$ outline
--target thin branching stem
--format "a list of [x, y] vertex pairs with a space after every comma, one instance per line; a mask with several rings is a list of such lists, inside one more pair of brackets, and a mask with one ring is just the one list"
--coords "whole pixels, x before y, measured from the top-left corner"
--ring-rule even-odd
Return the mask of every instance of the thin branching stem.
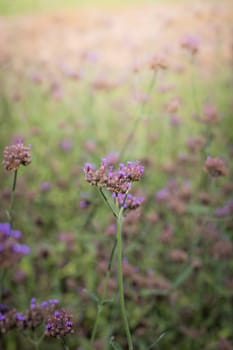
[[12, 214], [14, 202], [15, 194], [17, 179], [17, 168], [14, 172], [13, 181], [12, 187], [10, 200], [10, 204], [8, 212], [9, 221], [12, 226], [13, 219], [13, 215]]
[[124, 294], [123, 272], [122, 261], [122, 232], [123, 212], [123, 206], [120, 210], [117, 220], [117, 256], [118, 276], [118, 284], [119, 290], [120, 304], [121, 314], [127, 338], [128, 346], [128, 350], [133, 350], [133, 344], [129, 326], [127, 317], [126, 312]]
[[98, 187], [100, 193], [106, 203], [115, 217], [117, 217], [117, 213], [115, 211], [112, 207], [103, 191], [101, 187]]
[[64, 350], [70, 350], [68, 345], [67, 345], [65, 340], [64, 337], [60, 339], [62, 339], [62, 342]]
[[[141, 105], [139, 112], [135, 119], [131, 129], [126, 138], [124, 142], [119, 155], [119, 159], [123, 159], [123, 157], [127, 148], [130, 143], [131, 139], [132, 139], [139, 124], [141, 120], [145, 110], [146, 104], [146, 98]], [[150, 82], [148, 89], [148, 96], [150, 96], [153, 88], [155, 84], [157, 76], [157, 71], [155, 71]]]
[[107, 272], [106, 273], [104, 286], [103, 293], [101, 299], [101, 300], [98, 305], [97, 314], [91, 337], [91, 344], [92, 346], [95, 339], [98, 326], [101, 314], [103, 309], [103, 305], [106, 297], [107, 291], [107, 289], [109, 282], [114, 255], [116, 248], [117, 244], [117, 240], [115, 238], [114, 243], [111, 252], [108, 264]]

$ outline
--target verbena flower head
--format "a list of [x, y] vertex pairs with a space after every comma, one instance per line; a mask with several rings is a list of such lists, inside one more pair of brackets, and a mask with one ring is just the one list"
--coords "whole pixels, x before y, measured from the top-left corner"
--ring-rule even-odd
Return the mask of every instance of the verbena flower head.
[[8, 223], [0, 223], [0, 268], [5, 268], [13, 266], [25, 255], [26, 255], [30, 252], [30, 248], [26, 245], [21, 243], [20, 241], [21, 237], [21, 232], [17, 230], [12, 230], [10, 224]]
[[166, 56], [159, 54], [152, 56], [149, 62], [149, 66], [152, 70], [156, 70], [160, 69], [164, 70], [168, 68], [168, 64]]
[[38, 303], [36, 298], [32, 298], [30, 303], [30, 307], [26, 311], [22, 313], [14, 309], [9, 310], [8, 308], [0, 311], [0, 335], [14, 329], [20, 330], [24, 329], [25, 330], [35, 330], [35, 328], [41, 325], [53, 315], [58, 306], [58, 299], [52, 299]]
[[182, 48], [186, 49], [187, 50], [193, 55], [195, 55], [199, 50], [200, 42], [198, 37], [193, 35], [186, 35], [182, 38], [181, 43]]
[[116, 170], [111, 164], [110, 166], [108, 162], [104, 157], [100, 166], [98, 169], [95, 169], [94, 165], [90, 163], [86, 163], [84, 167], [84, 171], [86, 179], [90, 184], [95, 185], [99, 187], [103, 187], [110, 191], [114, 193], [125, 193], [131, 188], [131, 183], [140, 180], [144, 172], [144, 168], [139, 161], [123, 163], [120, 163]]
[[19, 141], [15, 144], [13, 144], [4, 148], [3, 156], [3, 160], [2, 163], [4, 167], [7, 171], [14, 171], [18, 169], [20, 165], [22, 165], [26, 166], [31, 163], [30, 147], [23, 144], [22, 141]]
[[122, 207], [122, 206], [127, 210], [132, 210], [136, 209], [143, 203], [144, 199], [144, 197], [139, 196], [135, 196], [131, 194], [126, 194], [118, 193], [116, 196], [116, 193], [113, 193], [113, 198], [117, 201], [118, 201], [119, 206]]
[[46, 324], [46, 328], [45, 333], [47, 336], [56, 337], [58, 338], [63, 337], [68, 334], [70, 334], [74, 332], [73, 328], [73, 324], [72, 317], [66, 310], [62, 310], [58, 311], [55, 311], [53, 315], [49, 317]]
[[226, 165], [224, 160], [218, 157], [212, 157], [208, 156], [205, 162], [205, 166], [204, 167], [205, 171], [209, 173], [212, 177], [226, 176], [228, 173], [228, 168]]
[[211, 124], [215, 124], [220, 120], [220, 116], [218, 111], [217, 110], [216, 106], [210, 103], [206, 103], [204, 106], [204, 107], [201, 119], [204, 123], [211, 125]]

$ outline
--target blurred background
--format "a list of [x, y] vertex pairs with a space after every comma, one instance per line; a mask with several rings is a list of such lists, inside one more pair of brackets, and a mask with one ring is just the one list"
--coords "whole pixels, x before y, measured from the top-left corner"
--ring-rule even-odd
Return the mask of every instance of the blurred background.
[[[142, 206], [126, 215], [124, 223], [124, 266], [126, 305], [136, 350], [158, 349], [233, 350], [232, 316], [233, 286], [232, 200], [233, 108], [232, 94], [233, 90], [233, 1], [147, 0], [0, 0], [0, 149], [2, 161], [4, 147], [20, 140], [31, 147], [32, 164], [19, 168], [14, 202], [12, 227], [22, 232], [22, 242], [30, 246], [31, 252], [5, 270], [0, 259], [0, 317], [0, 350], [32, 349], [44, 330], [44, 321], [31, 333], [20, 332], [17, 327], [3, 334], [3, 320], [13, 308], [26, 316], [32, 298], [36, 298], [39, 305], [42, 301], [55, 298], [74, 315], [75, 333], [66, 337], [70, 350], [91, 349], [90, 340], [103, 287], [110, 252], [116, 232], [115, 221], [96, 189], [85, 181], [83, 167], [86, 162], [94, 163], [98, 167], [103, 156], [115, 166], [120, 162], [139, 160], [145, 167], [145, 176], [133, 189], [134, 194], [145, 197]], [[113, 267], [107, 295], [113, 302], [105, 305], [93, 349], [121, 349], [110, 342], [112, 335], [126, 349], [125, 337], [119, 319], [116, 268]], [[0, 222], [6, 222], [11, 199], [13, 173], [0, 169]], [[208, 157], [216, 157], [224, 162], [227, 170], [223, 177], [208, 173], [205, 163]], [[41, 349], [62, 349], [61, 341], [46, 336], [40, 345]]]

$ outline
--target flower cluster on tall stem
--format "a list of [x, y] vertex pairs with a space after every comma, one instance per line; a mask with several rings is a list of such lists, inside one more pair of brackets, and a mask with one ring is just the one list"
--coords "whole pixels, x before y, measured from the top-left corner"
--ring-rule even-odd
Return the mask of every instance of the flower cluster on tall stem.
[[13, 206], [16, 187], [18, 170], [21, 165], [26, 166], [30, 164], [32, 159], [31, 157], [30, 150], [31, 146], [25, 146], [22, 141], [19, 140], [17, 143], [10, 145], [5, 147], [3, 153], [3, 159], [2, 163], [5, 170], [9, 171], [14, 173], [13, 178], [12, 189], [11, 193], [10, 206], [8, 212], [7, 211], [8, 218], [11, 224], [13, 219], [12, 216]]
[[[124, 293], [122, 258], [122, 236], [123, 214], [125, 210], [132, 210], [137, 208], [142, 202], [143, 198], [134, 196], [129, 193], [133, 182], [138, 181], [141, 179], [144, 172], [144, 168], [139, 161], [134, 162], [120, 163], [118, 168], [114, 168], [106, 159], [103, 158], [100, 166], [97, 170], [93, 164], [87, 163], [84, 167], [84, 171], [86, 179], [90, 184], [96, 186], [99, 190], [103, 198], [110, 208], [116, 218], [117, 224], [117, 236], [110, 257], [109, 268], [106, 275], [106, 282], [109, 279], [112, 262], [115, 250], [116, 247], [117, 251], [118, 282], [120, 307], [123, 324], [127, 340], [129, 350], [133, 350], [133, 343], [126, 312]], [[91, 338], [91, 344], [93, 344], [103, 303], [101, 303], [98, 309], [96, 321], [93, 330]], [[104, 193], [103, 189], [110, 191], [114, 200], [114, 206], [110, 203], [109, 199]], [[104, 293], [104, 298], [106, 293], [106, 287]]]

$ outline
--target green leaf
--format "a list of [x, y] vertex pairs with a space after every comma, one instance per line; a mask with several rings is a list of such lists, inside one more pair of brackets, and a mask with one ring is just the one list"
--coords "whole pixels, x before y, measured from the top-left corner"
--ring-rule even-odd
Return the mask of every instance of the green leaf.
[[149, 346], [147, 350], [150, 350], [151, 349], [158, 344], [165, 335], [166, 335], [167, 331], [165, 331], [161, 333], [154, 343], [153, 343]]
[[98, 295], [91, 291], [86, 290], [87, 295], [89, 296], [91, 300], [98, 304], [100, 304], [100, 299]]
[[171, 289], [175, 289], [176, 288], [181, 284], [189, 277], [193, 270], [193, 266], [192, 265], [188, 265], [181, 273], [176, 279], [173, 283]]

